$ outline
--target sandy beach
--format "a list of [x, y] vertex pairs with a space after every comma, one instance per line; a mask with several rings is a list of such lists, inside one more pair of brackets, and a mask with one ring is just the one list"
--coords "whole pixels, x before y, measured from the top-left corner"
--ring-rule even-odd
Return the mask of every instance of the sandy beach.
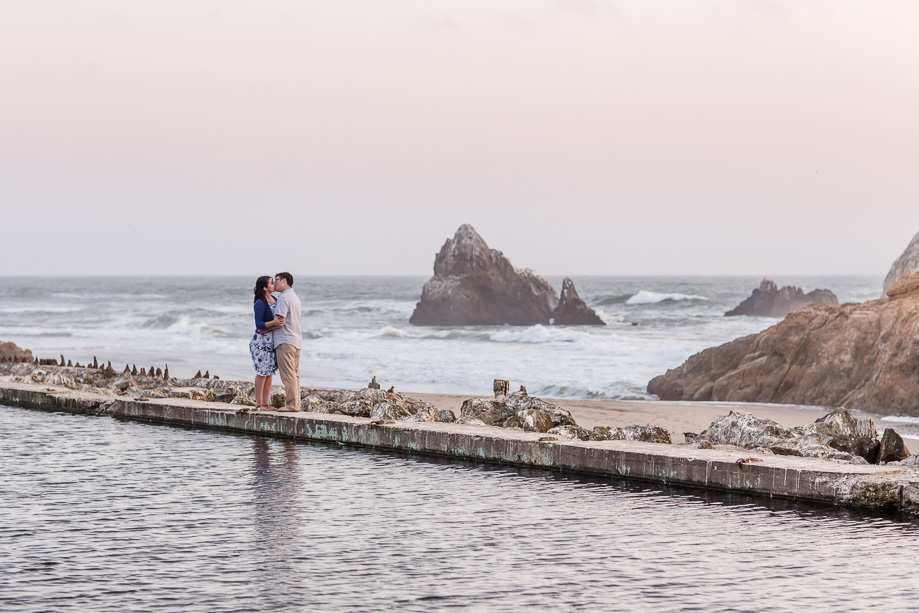
[[[685, 432], [701, 433], [715, 418], [728, 414], [731, 410], [747, 412], [760, 418], [773, 420], [785, 427], [801, 426], [814, 421], [833, 409], [821, 407], [751, 403], [634, 401], [565, 399], [544, 398], [570, 411], [578, 424], [589, 429], [601, 425], [618, 427], [641, 424], [651, 424], [663, 427], [670, 431], [674, 444], [683, 443]], [[459, 415], [463, 401], [470, 396], [458, 395], [407, 393], [406, 395], [425, 400], [440, 408], [450, 409]], [[883, 416], [869, 415], [874, 419], [880, 432], [887, 427], [902, 429], [902, 424], [884, 422]], [[904, 441], [911, 450], [919, 452], [919, 439], [903, 435]], [[858, 417], [866, 417], [864, 413], [853, 411]]]

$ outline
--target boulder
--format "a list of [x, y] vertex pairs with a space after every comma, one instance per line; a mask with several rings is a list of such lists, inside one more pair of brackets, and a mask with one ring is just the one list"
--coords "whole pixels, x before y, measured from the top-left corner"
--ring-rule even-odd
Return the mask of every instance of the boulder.
[[513, 392], [507, 396], [505, 402], [510, 407], [516, 412], [531, 410], [537, 410], [546, 414], [550, 419], [553, 427], [567, 425], [575, 425], [575, 421], [570, 412], [556, 405], [538, 398], [528, 396], [524, 390], [523, 392]]
[[591, 431], [576, 425], [566, 425], [562, 426], [558, 426], [547, 430], [547, 434], [560, 436], [569, 439], [590, 440], [591, 436]]
[[774, 421], [755, 417], [751, 414], [732, 410], [728, 415], [717, 418], [710, 426], [699, 435], [696, 440], [705, 440], [714, 445], [733, 445], [748, 449], [758, 447], [771, 448], [775, 446], [783, 446], [795, 437], [795, 433]]
[[905, 275], [911, 274], [919, 272], [919, 232], [912, 239], [905, 250], [892, 265], [884, 281], [883, 286], [884, 295], [888, 295], [889, 289], [901, 278]]
[[843, 434], [832, 437], [827, 442], [828, 446], [835, 449], [846, 452], [854, 456], [858, 456], [865, 459], [868, 463], [875, 464], [877, 461], [880, 444], [876, 439], [860, 436], [854, 436]]
[[525, 409], [518, 412], [506, 420], [503, 425], [506, 428], [519, 428], [529, 432], [546, 432], [554, 426], [551, 417], [546, 413], [537, 409]]
[[484, 426], [489, 425], [479, 419], [471, 416], [466, 415], [462, 415], [454, 422], [457, 424], [463, 425]]
[[0, 361], [11, 362], [32, 362], [34, 358], [30, 350], [24, 350], [11, 342], [0, 342]]
[[758, 334], [741, 338], [692, 356], [681, 366], [651, 380], [647, 390], [664, 400], [679, 400], [781, 403], [853, 408], [875, 413], [919, 416], [919, 394], [915, 394], [915, 383], [919, 378], [919, 352], [916, 341], [919, 336], [919, 272], [899, 279], [888, 291], [888, 298], [857, 304], [806, 308], [790, 314], [782, 321]]
[[783, 318], [790, 313], [811, 305], [826, 306], [839, 304], [838, 298], [831, 291], [824, 289], [818, 289], [806, 293], [799, 287], [788, 286], [778, 289], [773, 281], [764, 279], [759, 287], [753, 290], [752, 295], [746, 299], [733, 309], [725, 313], [725, 316], [751, 315]]
[[461, 407], [461, 416], [473, 418], [477, 419], [487, 425], [501, 425], [517, 412], [515, 408], [504, 402], [483, 398], [472, 398], [464, 401]]
[[877, 459], [877, 463], [883, 463], [899, 461], [907, 459], [911, 455], [902, 438], [892, 429], [890, 428], [885, 430], [880, 442]]
[[517, 270], [501, 252], [490, 248], [471, 225], [462, 225], [452, 238], [446, 241], [435, 260], [433, 277], [425, 284], [420, 301], [410, 319], [410, 323], [416, 325], [522, 325], [549, 324], [559, 303], [555, 292], [547, 282], [528, 270]]
[[604, 321], [580, 298], [571, 279], [566, 277], [563, 282], [559, 303], [553, 315], [553, 325], [606, 325]]
[[620, 429], [607, 426], [597, 426], [592, 429], [589, 439], [590, 440], [594, 441], [611, 440], [614, 434]]
[[637, 425], [619, 428], [611, 435], [610, 440], [624, 440], [648, 442], [667, 444], [672, 444], [671, 436], [668, 431], [662, 427], [650, 425]]
[[373, 406], [370, 414], [370, 418], [376, 420], [402, 420], [413, 415], [403, 404], [391, 404], [387, 402], [381, 402]]

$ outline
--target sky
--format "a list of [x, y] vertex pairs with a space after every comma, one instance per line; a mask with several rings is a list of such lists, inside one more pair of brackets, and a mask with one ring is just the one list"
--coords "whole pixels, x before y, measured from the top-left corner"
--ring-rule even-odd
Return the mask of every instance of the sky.
[[431, 274], [435, 254], [461, 223], [469, 223], [515, 264], [547, 275], [884, 274], [919, 228], [919, 2], [882, 0], [635, 0], [334, 0], [160, 0], [156, 2], [0, 0], [0, 227], [4, 228], [0, 275], [137, 274], [268, 274], [285, 269], [300, 275]]

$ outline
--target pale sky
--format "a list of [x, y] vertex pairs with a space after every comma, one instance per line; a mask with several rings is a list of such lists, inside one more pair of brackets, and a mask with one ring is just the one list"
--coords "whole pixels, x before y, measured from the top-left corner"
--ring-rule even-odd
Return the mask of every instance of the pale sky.
[[155, 2], [0, 0], [0, 274], [268, 274], [285, 268], [296, 274], [431, 274], [434, 254], [461, 223], [469, 223], [516, 265], [547, 274], [884, 274], [919, 227], [919, 4], [914, 0], [672, 0], [324, 0], [159, 0]]

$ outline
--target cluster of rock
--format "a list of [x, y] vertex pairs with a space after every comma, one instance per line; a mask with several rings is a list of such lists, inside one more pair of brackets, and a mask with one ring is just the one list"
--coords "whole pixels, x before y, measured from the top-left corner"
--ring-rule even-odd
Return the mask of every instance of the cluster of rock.
[[816, 289], [808, 293], [799, 287], [789, 286], [778, 289], [774, 281], [764, 279], [759, 287], [753, 290], [752, 295], [743, 301], [735, 308], [725, 313], [725, 316], [738, 316], [743, 315], [773, 317], [783, 318], [789, 314], [807, 306], [830, 306], [839, 304], [837, 296], [829, 290], [823, 289]]
[[733, 411], [728, 415], [718, 418], [701, 434], [686, 433], [687, 444], [693, 447], [710, 449], [719, 446], [739, 447], [765, 454], [804, 456], [862, 464], [917, 463], [919, 457], [911, 456], [902, 439], [893, 429], [887, 429], [879, 441], [876, 427], [872, 419], [855, 419], [847, 409], [838, 409], [807, 425], [793, 428], [786, 428], [774, 421], [757, 418], [747, 413]]
[[919, 396], [916, 392], [916, 382], [919, 378], [919, 353], [916, 342], [919, 337], [919, 273], [903, 277], [889, 289], [887, 299], [830, 307], [809, 307], [791, 314], [785, 320], [758, 334], [741, 338], [692, 356], [681, 366], [651, 380], [647, 391], [665, 400], [679, 400], [784, 403], [853, 408], [881, 414], [919, 415]]
[[26, 362], [31, 363], [34, 359], [30, 350], [24, 350], [20, 348], [12, 342], [0, 342], [0, 363], [19, 363]]
[[[471, 398], [463, 403], [459, 418], [450, 409], [440, 409], [425, 401], [403, 395], [392, 389], [383, 391], [374, 379], [371, 386], [360, 390], [301, 388], [301, 410], [318, 413], [332, 413], [378, 420], [440, 422], [485, 426], [497, 426], [584, 440], [634, 440], [671, 444], [669, 431], [656, 426], [642, 425], [620, 428], [600, 426], [588, 430], [577, 425], [570, 412], [544, 400], [529, 396], [525, 390], [492, 398]], [[102, 368], [94, 359], [95, 366], [60, 366], [56, 360], [44, 360], [49, 364], [37, 364], [33, 361], [21, 363], [0, 363], [0, 378], [12, 381], [59, 386], [69, 389], [139, 399], [170, 398], [229, 403], [245, 410], [254, 405], [254, 385], [249, 382], [222, 380], [198, 375], [190, 379], [164, 377], [159, 369], [126, 370], [117, 374], [110, 364]], [[285, 406], [284, 390], [277, 388], [271, 393], [271, 404], [276, 407]]]
[[466, 400], [462, 405], [460, 418], [456, 422], [471, 425], [486, 425], [521, 429], [525, 431], [545, 433], [571, 439], [590, 440], [635, 440], [671, 444], [671, 438], [668, 431], [657, 426], [641, 425], [620, 428], [605, 426], [599, 426], [589, 430], [577, 425], [570, 412], [558, 406], [537, 398], [529, 396], [522, 391], [495, 398], [475, 398]]
[[457, 325], [605, 325], [596, 313], [580, 299], [570, 278], [564, 280], [561, 300], [549, 283], [528, 269], [518, 271], [501, 252], [490, 248], [471, 225], [462, 225], [451, 239], [447, 240], [436, 257], [434, 267], [434, 275], [424, 286], [421, 297], [410, 319], [411, 324], [444, 326]]

